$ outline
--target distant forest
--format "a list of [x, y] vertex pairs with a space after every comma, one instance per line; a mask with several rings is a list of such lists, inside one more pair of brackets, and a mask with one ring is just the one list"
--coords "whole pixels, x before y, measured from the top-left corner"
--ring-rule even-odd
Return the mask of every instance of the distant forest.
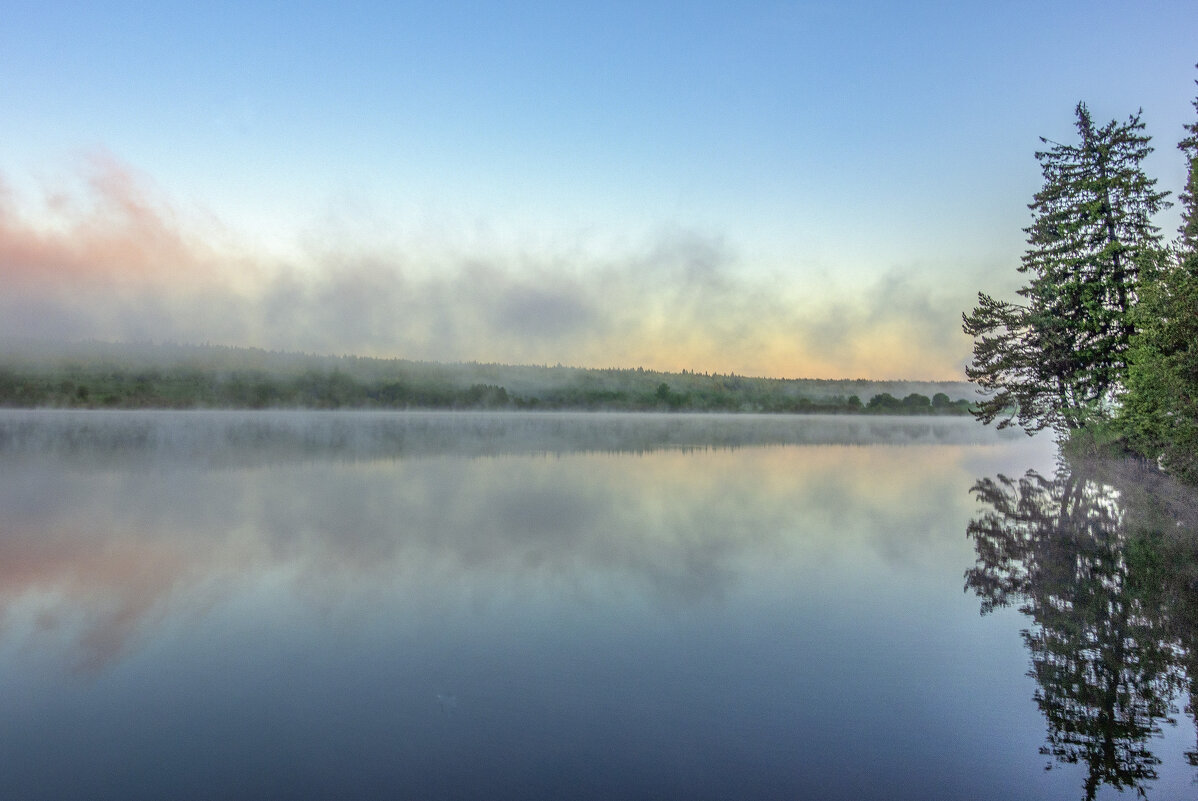
[[963, 382], [777, 379], [685, 371], [673, 373], [642, 369], [594, 369], [545, 365], [451, 364], [345, 356], [334, 357], [204, 345], [123, 345], [95, 342], [66, 345], [27, 343], [5, 347], [0, 360], [0, 407], [152, 409], [219, 408], [608, 410], [615, 411], [722, 411], [778, 413], [969, 414], [973, 387]]

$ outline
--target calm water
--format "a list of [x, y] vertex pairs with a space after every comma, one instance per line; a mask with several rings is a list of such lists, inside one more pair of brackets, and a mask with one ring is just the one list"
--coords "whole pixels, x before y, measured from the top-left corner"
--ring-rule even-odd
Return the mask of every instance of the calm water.
[[362, 798], [1015, 799], [1106, 797], [1142, 786], [1153, 799], [1196, 797], [1188, 662], [1198, 649], [1198, 548], [1190, 499], [1127, 474], [1058, 467], [1051, 440], [998, 435], [967, 420], [728, 416], [283, 413], [0, 413], [0, 799]]

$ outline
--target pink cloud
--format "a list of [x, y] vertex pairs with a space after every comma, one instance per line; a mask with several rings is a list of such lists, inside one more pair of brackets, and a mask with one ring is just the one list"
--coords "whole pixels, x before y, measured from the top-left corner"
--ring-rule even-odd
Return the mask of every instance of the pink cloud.
[[187, 232], [172, 204], [153, 191], [149, 181], [108, 153], [98, 153], [87, 156], [78, 184], [46, 188], [39, 209], [21, 201], [0, 180], [0, 280], [9, 286], [30, 289], [58, 287], [77, 283], [128, 286], [194, 285], [216, 277], [224, 271], [221, 260], [209, 245]]

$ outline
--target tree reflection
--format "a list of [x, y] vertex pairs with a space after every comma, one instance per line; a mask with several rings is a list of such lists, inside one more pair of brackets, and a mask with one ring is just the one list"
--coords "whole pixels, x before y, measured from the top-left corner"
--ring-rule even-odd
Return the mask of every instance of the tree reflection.
[[[1000, 606], [1016, 605], [1033, 623], [1021, 633], [1032, 657], [1030, 674], [1037, 682], [1035, 698], [1048, 723], [1047, 743], [1040, 751], [1063, 763], [1086, 765], [1085, 797], [1092, 800], [1103, 783], [1145, 794], [1145, 783], [1155, 778], [1160, 761], [1149, 745], [1164, 722], [1174, 723], [1175, 701], [1183, 692], [1193, 699], [1198, 691], [1195, 675], [1198, 568], [1198, 530], [1192, 497], [1179, 488], [1126, 466], [1062, 464], [1050, 480], [1032, 470], [1017, 481], [1003, 476], [978, 480], [972, 491], [984, 509], [967, 527], [979, 559], [966, 574], [966, 587], [979, 594], [983, 615]], [[1197, 750], [1186, 753], [1191, 764], [1198, 765]]]

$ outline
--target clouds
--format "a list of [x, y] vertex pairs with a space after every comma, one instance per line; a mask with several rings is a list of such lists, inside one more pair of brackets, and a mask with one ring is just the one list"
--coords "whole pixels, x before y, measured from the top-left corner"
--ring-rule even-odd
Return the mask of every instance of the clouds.
[[40, 200], [41, 220], [30, 219], [28, 199], [18, 198], [0, 183], [0, 276], [6, 284], [33, 289], [70, 284], [93, 286], [163, 286], [187, 284], [197, 272], [217, 273], [228, 266], [193, 232], [182, 228], [170, 203], [150, 190], [149, 182], [107, 153], [91, 153], [80, 167], [75, 186], [46, 188]]
[[449, 236], [430, 247], [321, 238], [321, 249], [287, 260], [267, 255], [202, 215], [184, 213], [133, 170], [107, 154], [88, 158], [73, 183], [48, 188], [36, 204], [7, 191], [0, 198], [0, 337], [168, 340], [436, 360], [652, 367], [784, 376], [957, 378], [969, 343], [959, 334], [957, 319], [971, 295], [934, 284], [928, 271], [915, 267], [891, 270], [866, 286], [823, 285], [802, 274], [766, 274], [752, 269], [724, 237], [685, 228], [666, 228], [630, 245], [604, 248], [584, 239], [567, 248], [538, 245], [470, 248]]
[[491, 306], [490, 324], [496, 329], [529, 339], [568, 338], [582, 333], [594, 335], [601, 332], [602, 318], [589, 299], [574, 286], [540, 287], [525, 283], [517, 283], [504, 288]]

